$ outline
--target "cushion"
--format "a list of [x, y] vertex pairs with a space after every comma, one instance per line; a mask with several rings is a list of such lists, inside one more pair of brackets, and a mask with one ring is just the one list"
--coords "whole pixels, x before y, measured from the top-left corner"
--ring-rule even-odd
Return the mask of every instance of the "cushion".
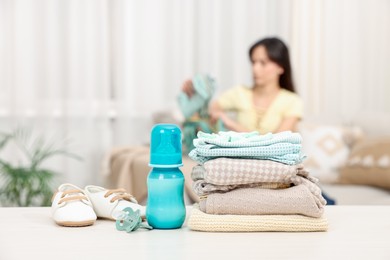
[[390, 136], [385, 138], [380, 138], [364, 140], [355, 146], [351, 152], [345, 166], [340, 169], [340, 183], [347, 184], [353, 184], [370, 185], [383, 188], [390, 189]]
[[339, 168], [345, 164], [350, 152], [351, 147], [362, 137], [362, 131], [356, 127], [347, 127], [339, 126], [304, 123], [299, 126], [299, 130], [303, 138], [303, 146], [302, 151], [307, 157], [304, 162], [305, 168], [307, 168], [313, 176], [318, 178], [323, 183], [333, 183], [337, 182], [339, 173]]

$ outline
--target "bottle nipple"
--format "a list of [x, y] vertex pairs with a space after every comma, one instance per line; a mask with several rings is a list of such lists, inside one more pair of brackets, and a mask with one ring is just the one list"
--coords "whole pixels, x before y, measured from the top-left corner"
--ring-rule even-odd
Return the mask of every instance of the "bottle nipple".
[[160, 136], [161, 140], [160, 143], [156, 149], [156, 152], [161, 153], [175, 153], [176, 150], [172, 143], [172, 135], [164, 130], [160, 130]]
[[152, 129], [151, 134], [150, 157], [150, 162], [149, 166], [154, 167], [178, 167], [182, 166], [182, 154], [181, 135], [181, 131], [179, 127], [173, 124], [156, 124]]

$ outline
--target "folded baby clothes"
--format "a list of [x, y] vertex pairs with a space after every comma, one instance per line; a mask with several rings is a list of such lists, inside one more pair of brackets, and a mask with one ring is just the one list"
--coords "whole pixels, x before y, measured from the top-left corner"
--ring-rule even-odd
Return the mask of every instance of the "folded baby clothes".
[[298, 133], [294, 133], [290, 131], [286, 131], [278, 133], [273, 134], [269, 133], [262, 135], [256, 131], [250, 132], [243, 132], [245, 133], [230, 131], [222, 131], [217, 134], [211, 132], [211, 134], [200, 131], [197, 134], [198, 138], [194, 140], [195, 146], [210, 145], [215, 145], [211, 147], [224, 147], [228, 148], [249, 147], [266, 146], [278, 143], [283, 143], [302, 144], [302, 136]]
[[191, 175], [191, 177], [194, 181], [199, 180], [203, 180], [209, 183], [217, 185], [224, 185], [245, 184], [263, 182], [286, 182], [284, 181], [290, 182], [292, 177], [299, 176], [305, 177], [314, 183], [318, 183], [317, 179], [309, 175], [309, 172], [305, 170], [303, 164], [292, 165], [288, 165], [281, 163], [268, 160], [241, 159], [233, 158], [217, 158], [206, 162], [202, 165], [198, 165], [193, 168]]
[[319, 203], [305, 185], [299, 185], [284, 189], [243, 188], [224, 193], [213, 193], [202, 199], [199, 203], [200, 210], [209, 214], [223, 214], [246, 215], [270, 215], [274, 214], [289, 215], [294, 215], [298, 214], [313, 217], [320, 217], [323, 213], [325, 204]]
[[[261, 187], [261, 184], [269, 183], [277, 186], [273, 188], [285, 188], [292, 184], [296, 186], [302, 184], [308, 188], [312, 196], [318, 205], [325, 205], [326, 201], [322, 196], [321, 190], [317, 184], [318, 180], [310, 175], [303, 167], [302, 165], [290, 166], [271, 161], [219, 158], [207, 162], [202, 166], [198, 165], [193, 168], [192, 179], [194, 179], [193, 188], [194, 192], [199, 196], [204, 196], [216, 192], [227, 192], [239, 188]], [[216, 185], [212, 183], [225, 184], [223, 185]]]
[[195, 149], [192, 150], [189, 154], [190, 158], [202, 164], [209, 160], [221, 157], [246, 158], [250, 159], [271, 160], [291, 165], [300, 163], [304, 157], [301, 154], [301, 137], [298, 133], [284, 132], [276, 134], [268, 134], [263, 136], [256, 132], [248, 133], [224, 132], [219, 132], [219, 134], [207, 134], [200, 131], [198, 134], [198, 138], [194, 140]]
[[274, 182], [270, 183], [252, 183], [248, 184], [228, 185], [216, 185], [208, 183], [202, 180], [198, 180], [193, 183], [193, 190], [198, 196], [203, 197], [209, 195], [209, 194], [218, 193], [228, 192], [236, 189], [245, 188], [252, 188], [273, 189], [283, 189], [291, 187], [291, 184], [283, 183], [278, 183]]
[[[234, 185], [215, 185], [207, 183], [202, 180], [198, 180], [193, 183], [193, 190], [198, 196], [202, 197], [207, 196], [214, 193], [225, 193], [230, 192], [237, 189], [248, 188], [262, 188], [262, 187], [266, 188], [263, 183], [252, 184]], [[291, 186], [303, 185], [307, 187], [310, 192], [310, 196], [315, 200], [318, 205], [325, 205], [327, 201], [323, 198], [321, 190], [317, 185], [303, 178], [301, 183], [297, 183]], [[277, 184], [271, 183], [271, 189], [281, 189], [288, 188], [290, 185], [286, 183], [285, 184], [281, 183]], [[283, 185], [288, 185], [286, 186]]]
[[210, 232], [288, 232], [311, 232], [326, 231], [328, 228], [328, 224], [327, 219], [323, 216], [319, 218], [315, 218], [299, 215], [221, 215], [207, 214], [199, 210], [199, 205], [195, 204], [188, 219], [188, 227], [192, 230]]

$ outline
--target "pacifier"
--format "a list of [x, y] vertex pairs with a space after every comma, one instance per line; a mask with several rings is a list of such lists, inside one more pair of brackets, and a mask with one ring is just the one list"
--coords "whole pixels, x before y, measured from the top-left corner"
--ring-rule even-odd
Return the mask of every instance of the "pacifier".
[[142, 222], [141, 213], [140, 215], [140, 210], [138, 210], [134, 211], [132, 208], [129, 207], [125, 208], [121, 211], [117, 211], [113, 213], [113, 216], [116, 220], [116, 229], [119, 231], [125, 231], [128, 233], [135, 231], [139, 228], [143, 228], [151, 230], [153, 228], [147, 224]]

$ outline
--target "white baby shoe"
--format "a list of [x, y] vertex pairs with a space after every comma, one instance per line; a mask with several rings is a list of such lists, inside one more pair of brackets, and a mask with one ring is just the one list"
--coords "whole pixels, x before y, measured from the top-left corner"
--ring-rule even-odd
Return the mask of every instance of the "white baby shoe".
[[53, 195], [52, 202], [52, 216], [55, 222], [59, 225], [73, 227], [79, 227], [91, 225], [96, 221], [97, 217], [94, 211], [91, 203], [83, 191], [83, 190], [74, 185], [66, 183], [59, 186], [58, 191]]
[[127, 207], [131, 207], [134, 211], [139, 210], [142, 218], [145, 218], [145, 207], [138, 204], [137, 200], [133, 196], [129, 194], [123, 189], [118, 189], [110, 190], [97, 186], [90, 185], [85, 187], [85, 192], [91, 201], [96, 214], [100, 218], [105, 218], [115, 220], [118, 213]]

